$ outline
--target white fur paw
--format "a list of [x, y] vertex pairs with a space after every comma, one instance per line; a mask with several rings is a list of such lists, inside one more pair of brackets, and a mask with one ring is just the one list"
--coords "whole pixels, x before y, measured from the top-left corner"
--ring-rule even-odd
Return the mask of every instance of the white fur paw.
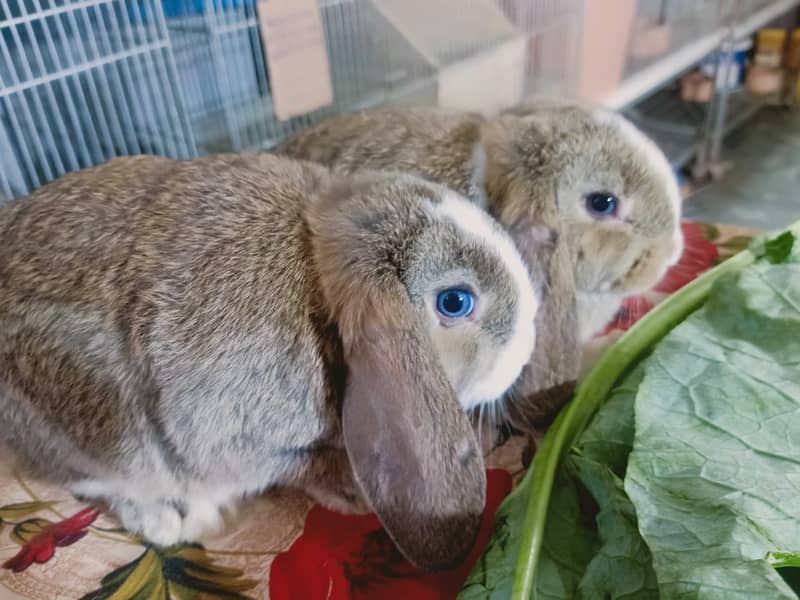
[[170, 546], [182, 541], [182, 523], [183, 519], [177, 508], [168, 503], [157, 502], [142, 504], [126, 499], [119, 502], [112, 503], [112, 508], [120, 520], [124, 528], [131, 532], [139, 535], [147, 542], [159, 546]]
[[170, 546], [182, 541], [182, 519], [178, 511], [172, 508], [163, 508], [163, 509], [144, 513], [142, 520], [142, 536], [151, 543], [161, 546]]
[[222, 524], [222, 517], [219, 507], [212, 503], [195, 501], [190, 503], [186, 514], [183, 519], [181, 529], [181, 540], [189, 542], [198, 540], [203, 534], [213, 534], [220, 531]]

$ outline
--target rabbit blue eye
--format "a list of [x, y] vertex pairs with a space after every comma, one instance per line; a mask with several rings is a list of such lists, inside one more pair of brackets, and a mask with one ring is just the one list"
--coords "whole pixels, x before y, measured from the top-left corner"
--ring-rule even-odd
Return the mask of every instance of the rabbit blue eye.
[[592, 193], [586, 196], [586, 207], [590, 214], [597, 216], [614, 216], [617, 212], [619, 201], [613, 194], [606, 192]]
[[436, 306], [439, 313], [448, 318], [457, 318], [464, 317], [470, 314], [474, 307], [474, 298], [471, 292], [461, 289], [451, 289], [442, 290], [437, 296]]

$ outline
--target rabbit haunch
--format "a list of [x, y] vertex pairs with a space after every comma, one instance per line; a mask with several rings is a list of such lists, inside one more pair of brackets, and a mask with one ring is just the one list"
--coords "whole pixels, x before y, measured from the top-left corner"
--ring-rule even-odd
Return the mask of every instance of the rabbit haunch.
[[[81, 496], [109, 505], [128, 529], [159, 545], [192, 539], [220, 524], [221, 511], [243, 496], [276, 486], [299, 487], [335, 510], [374, 510], [401, 551], [414, 563], [425, 568], [449, 567], [465, 556], [475, 539], [485, 499], [485, 473], [481, 453], [465, 408], [496, 398], [513, 384], [532, 351], [537, 300], [524, 264], [506, 234], [483, 213], [443, 187], [408, 176], [368, 173], [353, 177], [331, 175], [324, 167], [268, 155], [219, 155], [184, 162], [145, 156], [119, 159], [63, 177], [0, 209], [0, 442], [11, 447], [23, 464]], [[475, 295], [474, 310], [465, 319], [444, 322], [436, 311], [436, 294], [453, 286]]]

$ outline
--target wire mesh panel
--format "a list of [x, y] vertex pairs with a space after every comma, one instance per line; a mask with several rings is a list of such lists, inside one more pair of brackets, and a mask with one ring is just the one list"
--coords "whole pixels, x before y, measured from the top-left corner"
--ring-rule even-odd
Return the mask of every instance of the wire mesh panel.
[[638, 0], [636, 14], [632, 29], [625, 74], [629, 76], [633, 75], [658, 60], [717, 31], [722, 24], [725, 10], [735, 4], [735, 0]]
[[196, 153], [191, 129], [181, 109], [181, 89], [174, 83], [176, 71], [160, 4], [150, 1], [148, 11], [137, 11], [138, 4], [117, 0], [85, 0], [68, 2], [52, 0], [0, 0], [0, 147], [3, 151], [0, 175], [0, 193], [9, 197], [22, 194], [68, 171], [93, 165], [120, 154], [148, 152], [174, 156], [190, 156]]
[[285, 121], [279, 121], [274, 112], [269, 74], [254, 0], [179, 0], [165, 3], [166, 21], [178, 70], [178, 75], [186, 100], [186, 108], [200, 152], [252, 149], [271, 146], [291, 132], [331, 113], [385, 102], [401, 86], [431, 77], [433, 71], [381, 17], [370, 2], [363, 0], [323, 0], [320, 5], [334, 91], [334, 105]]
[[571, 93], [578, 66], [578, 52], [582, 27], [583, 0], [497, 0], [504, 12], [517, 28], [527, 36], [527, 48], [525, 73], [526, 93], [566, 94]]
[[533, 90], [564, 91], [573, 72], [580, 25], [580, 0], [319, 0], [333, 92], [331, 105], [287, 120], [277, 119], [273, 104], [273, 91], [260, 25], [257, 0], [0, 0], [0, 197], [15, 197], [67, 172], [96, 164], [118, 155], [148, 153], [184, 158], [211, 152], [267, 148], [291, 132], [333, 113], [391, 103], [479, 105], [485, 100], [510, 102]]

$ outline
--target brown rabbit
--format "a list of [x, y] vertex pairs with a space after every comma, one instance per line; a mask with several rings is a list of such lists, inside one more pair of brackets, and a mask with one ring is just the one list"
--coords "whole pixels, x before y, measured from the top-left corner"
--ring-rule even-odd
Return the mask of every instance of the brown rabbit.
[[313, 160], [348, 173], [363, 168], [407, 171], [446, 185], [483, 206], [508, 229], [534, 276], [545, 281], [545, 294], [537, 318], [538, 345], [507, 407], [526, 423], [548, 417], [568, 395], [580, 367], [580, 348], [613, 317], [624, 297], [650, 288], [677, 258], [683, 245], [679, 227], [679, 194], [668, 163], [657, 147], [623, 118], [606, 111], [589, 109], [560, 100], [540, 99], [494, 118], [437, 108], [386, 109], [336, 116], [295, 134], [277, 147], [276, 153]]
[[239, 497], [275, 486], [297, 486], [340, 511], [373, 508], [402, 553], [421, 568], [444, 568], [461, 560], [474, 542], [485, 499], [485, 468], [465, 410], [501, 396], [517, 377], [532, 350], [537, 300], [525, 267], [508, 235], [480, 210], [444, 187], [403, 175], [331, 176], [325, 168], [269, 155], [220, 155], [185, 162], [145, 156], [118, 159], [62, 178], [0, 209], [0, 438], [36, 473], [67, 486], [74, 494], [109, 505], [127, 528], [162, 546], [193, 539], [219, 522], [220, 511]]

